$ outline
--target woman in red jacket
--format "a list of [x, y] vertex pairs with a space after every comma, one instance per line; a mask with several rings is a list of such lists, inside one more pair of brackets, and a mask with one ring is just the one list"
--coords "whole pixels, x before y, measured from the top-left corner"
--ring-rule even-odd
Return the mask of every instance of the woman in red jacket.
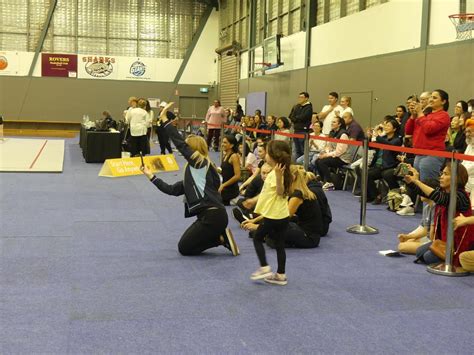
[[[447, 132], [450, 125], [450, 118], [447, 112], [449, 105], [449, 96], [445, 91], [438, 89], [433, 92], [429, 100], [429, 105], [423, 110], [421, 104], [413, 100], [410, 105], [411, 118], [407, 122], [405, 129], [405, 135], [413, 135], [413, 148], [434, 150], [435, 151], [445, 151], [445, 141]], [[419, 171], [421, 180], [438, 177], [445, 158], [419, 155], [415, 157], [414, 168]]]

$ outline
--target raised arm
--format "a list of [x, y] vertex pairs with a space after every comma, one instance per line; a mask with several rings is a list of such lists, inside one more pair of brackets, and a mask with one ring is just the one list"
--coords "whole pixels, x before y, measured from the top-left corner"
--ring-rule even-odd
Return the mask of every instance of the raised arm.
[[140, 169], [143, 173], [159, 190], [166, 194], [175, 196], [179, 196], [184, 194], [184, 185], [183, 181], [176, 182], [176, 183], [172, 185], [168, 184], [159, 178], [156, 177], [147, 167], [143, 166]]

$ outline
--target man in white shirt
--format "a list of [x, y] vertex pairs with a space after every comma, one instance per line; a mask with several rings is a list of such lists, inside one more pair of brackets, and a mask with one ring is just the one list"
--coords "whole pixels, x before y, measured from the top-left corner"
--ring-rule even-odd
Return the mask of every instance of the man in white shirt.
[[324, 106], [321, 111], [318, 115], [319, 120], [323, 121], [323, 135], [329, 135], [331, 128], [331, 124], [334, 117], [336, 117], [335, 111], [343, 112], [341, 111], [345, 110], [338, 104], [338, 100], [339, 96], [336, 92], [330, 92], [328, 95], [328, 103], [330, 104]]

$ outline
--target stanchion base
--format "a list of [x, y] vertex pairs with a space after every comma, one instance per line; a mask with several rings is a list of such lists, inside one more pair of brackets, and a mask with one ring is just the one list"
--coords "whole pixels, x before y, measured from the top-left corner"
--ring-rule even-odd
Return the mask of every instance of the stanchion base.
[[347, 232], [355, 234], [362, 234], [367, 235], [378, 234], [379, 232], [379, 230], [373, 227], [366, 225], [355, 225], [348, 227], [346, 230]]
[[443, 263], [438, 263], [440, 264], [435, 264], [427, 266], [427, 271], [433, 274], [445, 276], [455, 277], [466, 276], [470, 274], [470, 273], [459, 267], [454, 266]]

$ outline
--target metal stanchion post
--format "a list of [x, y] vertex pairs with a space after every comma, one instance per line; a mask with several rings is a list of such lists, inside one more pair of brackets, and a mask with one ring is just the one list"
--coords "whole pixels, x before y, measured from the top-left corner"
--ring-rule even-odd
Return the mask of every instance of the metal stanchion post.
[[271, 140], [274, 140], [275, 135], [275, 131], [273, 130], [271, 130], [271, 138], [270, 136]]
[[367, 235], [372, 234], [378, 234], [379, 231], [376, 228], [366, 225], [366, 215], [367, 193], [368, 169], [368, 138], [365, 138], [363, 144], [364, 151], [363, 158], [363, 164], [361, 182], [361, 199], [360, 220], [360, 224], [351, 226], [347, 228], [347, 232], [357, 234], [363, 234]]
[[309, 163], [309, 133], [305, 133], [304, 150], [304, 168], [307, 172], [308, 171]]
[[427, 267], [427, 271], [434, 274], [446, 276], [467, 276], [469, 273], [453, 265], [454, 236], [454, 227], [453, 223], [455, 215], [457, 199], [457, 175], [458, 161], [453, 157], [451, 161], [450, 197], [448, 212], [448, 220], [446, 250], [445, 262], [437, 264], [430, 265]]
[[222, 143], [224, 132], [224, 123], [221, 123], [220, 130], [219, 140], [218, 144], [219, 156], [221, 162], [222, 162], [223, 154], [222, 147]]
[[[247, 150], [246, 137], [247, 139], [246, 128], [244, 127], [242, 127], [242, 156], [245, 157], [247, 153], [246, 150]], [[245, 158], [243, 158], [241, 159], [242, 163], [241, 170], [244, 170], [245, 168]]]

